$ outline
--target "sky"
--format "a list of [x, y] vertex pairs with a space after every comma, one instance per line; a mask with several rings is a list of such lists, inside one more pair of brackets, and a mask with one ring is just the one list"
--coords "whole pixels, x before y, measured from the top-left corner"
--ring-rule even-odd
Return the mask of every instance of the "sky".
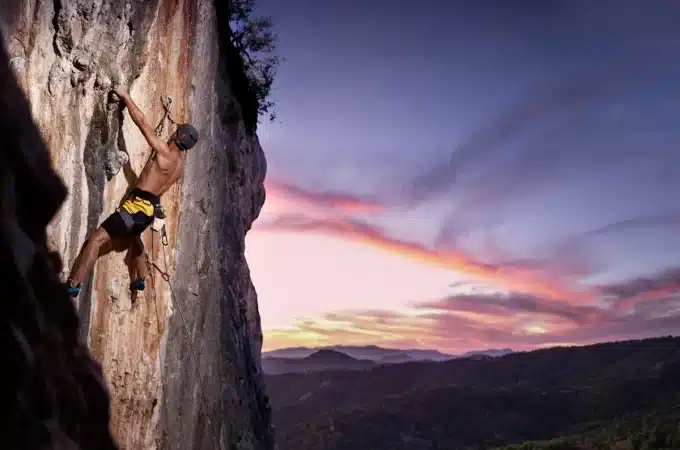
[[258, 295], [265, 351], [290, 346], [316, 347], [337, 344], [372, 344], [396, 348], [433, 348], [452, 353], [491, 348], [523, 349], [680, 334], [680, 59], [680, 4], [673, 1], [483, 1], [424, 0], [420, 2], [376, 0], [258, 0], [258, 12], [272, 16], [279, 37], [278, 54], [285, 58], [274, 84], [277, 121], [261, 123], [258, 134], [268, 162], [266, 203], [246, 240], [246, 256]]

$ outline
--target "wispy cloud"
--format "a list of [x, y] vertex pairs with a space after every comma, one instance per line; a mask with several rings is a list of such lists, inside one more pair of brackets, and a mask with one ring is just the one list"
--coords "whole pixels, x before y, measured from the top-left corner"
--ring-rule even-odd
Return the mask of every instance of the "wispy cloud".
[[680, 226], [680, 212], [667, 212], [669, 213], [633, 217], [615, 222], [581, 233], [575, 235], [565, 240], [558, 248], [562, 250], [585, 244], [594, 238], [610, 234], [650, 228], [675, 226]]
[[405, 187], [402, 200], [409, 205], [419, 204], [429, 198], [447, 192], [474, 163], [482, 161], [491, 155], [504, 150], [514, 136], [538, 124], [548, 130], [547, 135], [551, 135], [555, 129], [564, 130], [564, 123], [549, 125], [551, 120], [559, 119], [564, 122], [565, 118], [579, 109], [576, 108], [593, 102], [599, 94], [614, 86], [611, 69], [607, 70], [594, 69], [572, 76], [559, 87], [542, 88], [531, 93], [524, 102], [483, 126], [467, 140], [456, 146], [448, 161], [440, 162], [412, 179]]
[[636, 278], [622, 282], [599, 287], [606, 296], [613, 297], [615, 307], [622, 309], [626, 309], [634, 306], [639, 303], [664, 299], [676, 295], [680, 293], [680, 268], [668, 268], [657, 273], [642, 277]]
[[428, 248], [420, 243], [408, 241], [391, 237], [382, 229], [361, 221], [347, 218], [312, 218], [299, 215], [281, 215], [271, 220], [260, 222], [256, 228], [261, 231], [271, 230], [297, 232], [316, 231], [364, 243], [400, 256], [410, 258], [435, 267], [450, 269], [462, 274], [505, 288], [538, 294], [552, 298], [571, 298], [575, 296], [587, 297], [590, 293], [571, 289], [561, 281], [544, 279], [529, 271], [522, 270], [519, 266], [506, 268], [495, 265], [480, 263], [456, 250], [441, 250]]
[[300, 208], [310, 207], [317, 208], [335, 209], [339, 211], [350, 213], [375, 212], [381, 211], [385, 208], [377, 199], [359, 196], [341, 192], [334, 192], [330, 191], [320, 192], [302, 188], [294, 184], [281, 181], [274, 180], [269, 177], [265, 181], [265, 187], [268, 199], [276, 201], [284, 201], [295, 204]]
[[[614, 58], [605, 55], [598, 61], [581, 61], [574, 70], [556, 83], [544, 84], [530, 90], [512, 106], [484, 123], [473, 133], [456, 143], [447, 159], [438, 161], [403, 184], [398, 201], [409, 206], [417, 205], [436, 196], [448, 193], [461, 181], [468, 188], [467, 182], [474, 180], [474, 188], [466, 191], [463, 208], [501, 201], [536, 189], [539, 182], [553, 182], [555, 173], [572, 167], [578, 171], [597, 166], [605, 170], [629, 157], [628, 138], [618, 139], [618, 146], [612, 146], [607, 133], [612, 132], [618, 136], [635, 137], [633, 144], [645, 142], [637, 155], [654, 150], [669, 141], [668, 132], [678, 134], [674, 131], [660, 131], [639, 119], [632, 124], [622, 120], [599, 123], [602, 133], [593, 135], [593, 121], [613, 112], [612, 95], [620, 98], [629, 96], [641, 87], [641, 83], [658, 83], [658, 74], [649, 69], [669, 59], [653, 51], [653, 47], [643, 46], [636, 52]], [[672, 67], [664, 65], [664, 69], [676, 71], [679, 66], [674, 62]], [[497, 170], [489, 169], [489, 164], [500, 163]], [[595, 110], [599, 115], [590, 117]]]
[[[528, 349], [547, 345], [582, 344], [600, 341], [647, 337], [680, 333], [680, 295], [676, 294], [663, 300], [647, 302], [632, 312], [622, 311], [617, 305], [601, 306], [572, 304], [519, 293], [459, 295], [439, 300], [416, 302], [411, 313], [388, 311], [340, 311], [327, 314], [320, 318], [300, 320], [290, 330], [266, 330], [265, 347], [272, 348], [285, 346], [291, 343], [322, 346], [341, 343], [364, 344], [376, 344], [398, 348], [437, 348], [455, 353], [482, 348], [509, 346], [517, 350]], [[656, 286], [648, 286], [647, 290], [632, 280], [630, 289], [618, 290], [612, 285], [613, 292], [627, 298], [654, 291]]]
[[586, 305], [576, 305], [565, 302], [558, 302], [536, 296], [518, 293], [495, 293], [489, 294], [455, 295], [438, 301], [418, 303], [415, 307], [443, 311], [467, 311], [490, 315], [505, 315], [515, 313], [527, 313], [537, 316], [557, 317], [581, 325], [598, 322], [608, 312], [597, 307]]
[[403, 314], [362, 311], [345, 311], [330, 314], [318, 319], [300, 320], [290, 330], [265, 330], [265, 348], [277, 348], [295, 344], [317, 346], [340, 344], [375, 344], [397, 348], [436, 348], [454, 353], [483, 348], [508, 347], [520, 350], [552, 345], [572, 344], [577, 345], [601, 341], [648, 337], [680, 333], [680, 298], [676, 297], [652, 304], [631, 314], [622, 314], [614, 309], [606, 310], [590, 306], [559, 305], [543, 300], [512, 295], [507, 301], [494, 297], [459, 297], [421, 304], [424, 314]]
[[[680, 213], [672, 212], [661, 214], [633, 217], [615, 222], [571, 236], [547, 249], [544, 256], [537, 258], [513, 258], [503, 257], [503, 250], [490, 241], [486, 252], [495, 257], [493, 262], [483, 262], [450, 241], [447, 246], [440, 237], [435, 240], [434, 247], [428, 247], [419, 242], [392, 236], [387, 230], [354, 216], [361, 213], [382, 213], [387, 208], [377, 199], [338, 192], [317, 192], [284, 182], [267, 180], [268, 201], [282, 207], [270, 218], [262, 218], [253, 226], [256, 232], [315, 232], [363, 243], [400, 256], [416, 260], [435, 267], [453, 270], [460, 274], [502, 289], [550, 299], [592, 300], [603, 294], [614, 295], [617, 288], [597, 286], [590, 288], [576, 287], [570, 281], [577, 281], [579, 276], [595, 274], [598, 268], [587, 252], [587, 243], [598, 237], [643, 228], [680, 225]], [[664, 279], [659, 281], [656, 290], [635, 296], [621, 296], [617, 301], [620, 306], [630, 305], [643, 298], [659, 298], [668, 293], [675, 293], [676, 285]], [[635, 284], [652, 283], [650, 279], [640, 279]], [[627, 284], [617, 289], [625, 289]]]
[[[533, 270], [541, 273], [569, 275], [574, 277], [594, 274], [604, 268], [589, 251], [589, 247], [596, 239], [614, 234], [635, 231], [673, 227], [680, 228], [680, 212], [669, 212], [661, 214], [637, 216], [614, 222], [589, 230], [571, 235], [547, 246], [543, 252], [545, 256], [533, 258], [510, 258], [497, 244], [489, 233], [486, 238], [489, 243], [487, 249], [492, 248], [490, 254], [495, 257], [494, 265], [507, 268], [520, 267], [524, 270]], [[440, 235], [436, 241], [437, 246], [447, 248], [455, 244], [457, 237], [463, 234], [453, 222], [449, 228], [448, 221], [442, 229], [448, 232], [447, 236]]]
[[295, 345], [376, 344], [391, 346], [431, 347], [463, 351], [483, 347], [511, 346], [521, 348], [566, 343], [584, 343], [602, 340], [680, 332], [680, 269], [672, 269], [615, 284], [578, 288], [576, 283], [580, 275], [594, 273], [594, 266], [579, 252], [592, 238], [634, 229], [680, 223], [679, 214], [668, 214], [630, 218], [577, 234], [554, 246], [553, 251], [540, 258], [503, 258], [503, 250], [490, 241], [487, 247], [500, 262], [487, 263], [481, 262], [456, 245], [429, 247], [419, 242], [397, 237], [357, 214], [383, 213], [384, 209], [380, 201], [337, 192], [314, 192], [283, 183], [269, 183], [268, 198], [281, 207], [273, 214], [259, 220], [254, 228], [254, 232], [316, 233], [357, 242], [438, 268], [449, 269], [470, 279], [452, 284], [451, 291], [457, 293], [441, 299], [419, 300], [408, 306], [410, 313], [380, 310], [330, 312], [320, 317], [299, 319], [290, 328], [265, 330], [267, 348]]

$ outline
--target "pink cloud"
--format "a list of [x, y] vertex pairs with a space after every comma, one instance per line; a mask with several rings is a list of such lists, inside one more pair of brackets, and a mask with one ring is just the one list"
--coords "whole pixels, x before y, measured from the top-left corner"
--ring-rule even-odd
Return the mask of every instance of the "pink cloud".
[[281, 201], [295, 204], [299, 209], [310, 208], [326, 208], [335, 209], [347, 213], [352, 213], [375, 212], [381, 211], [385, 208], [377, 200], [364, 198], [346, 193], [325, 191], [327, 192], [317, 192], [305, 189], [290, 183], [274, 180], [270, 177], [266, 177], [265, 184], [266, 193], [268, 201]]
[[[494, 347], [532, 348], [542, 346], [669, 334], [680, 331], [680, 315], [671, 313], [680, 307], [680, 269], [608, 286], [597, 286], [586, 290], [575, 288], [558, 268], [574, 276], [569, 267], [587, 272], [588, 268], [575, 261], [512, 260], [496, 264], [481, 263], [458, 248], [429, 248], [420, 243], [393, 237], [379, 227], [352, 217], [355, 213], [374, 213], [383, 211], [383, 206], [377, 201], [336, 192], [312, 192], [283, 182], [267, 181], [267, 207], [276, 209], [275, 213], [257, 221], [248, 239], [267, 234], [277, 242], [267, 242], [265, 249], [280, 248], [281, 254], [270, 255], [258, 248], [256, 262], [249, 261], [253, 273], [257, 272], [257, 260], [278, 273], [267, 280], [278, 283], [276, 289], [258, 287], [258, 291], [281, 292], [282, 286], [289, 297], [300, 292], [270, 264], [274, 260], [288, 261], [288, 253], [280, 243], [306, 238], [294, 248], [305, 258], [330, 252], [343, 261], [330, 261], [337, 271], [328, 280], [333, 283], [344, 283], [331, 293], [325, 293], [326, 284], [307, 294], [311, 298], [295, 298], [296, 307], [307, 308], [314, 317], [295, 320], [285, 299], [260, 300], [266, 317], [266, 301], [277, 302], [271, 306], [277, 317], [288, 314], [290, 318], [265, 331], [264, 350], [297, 345], [318, 346], [338, 344], [375, 344], [390, 347], [436, 348], [454, 352]], [[466, 295], [441, 295], [443, 299], [403, 304], [400, 312], [389, 310], [390, 298], [365, 299], [367, 304], [376, 304], [375, 308], [343, 310], [344, 299], [354, 294], [350, 281], [340, 279], [355, 256], [362, 259], [362, 270], [370, 270], [367, 253], [359, 249], [352, 250], [346, 241], [379, 250], [369, 257], [378, 270], [397, 256], [430, 273], [451, 271], [454, 282], [456, 274], [471, 278], [454, 284], [461, 292], [470, 291], [470, 282], [505, 292], [488, 294], [488, 289]], [[592, 232], [598, 234], [637, 224], [627, 222]], [[386, 295], [384, 289], [362, 290], [368, 298], [373, 294]], [[436, 277], [424, 277], [420, 274], [418, 280], [432, 282]], [[321, 306], [326, 297], [332, 297], [334, 303]], [[352, 305], [361, 305], [364, 300], [351, 298]], [[488, 248], [502, 253], [491, 241]], [[400, 278], [392, 280], [397, 284], [409, 281]], [[396, 295], [404, 295], [401, 291], [391, 290]], [[388, 257], [374, 256], [382, 252]], [[300, 282], [311, 284], [302, 277]], [[406, 275], [401, 267], [399, 274]]]
[[480, 263], [457, 250], [446, 250], [430, 249], [419, 243], [393, 238], [389, 236], [380, 228], [355, 220], [337, 217], [323, 218], [313, 218], [295, 214], [280, 215], [272, 220], [258, 223], [257, 230], [268, 231], [318, 232], [360, 242], [400, 256], [417, 260], [428, 265], [452, 270], [503, 288], [538, 294], [552, 298], [588, 298], [592, 293], [571, 289], [559, 281], [539, 277], [534, 270], [525, 270], [519, 265], [512, 267], [505, 267]]
[[[292, 329], [267, 334], [265, 348], [276, 348], [283, 345], [286, 335], [313, 336], [306, 344], [319, 345], [347, 344], [376, 344], [396, 348], [434, 348], [455, 353], [484, 348], [511, 347], [516, 350], [530, 349], [549, 345], [582, 344], [603, 341], [650, 337], [680, 333], [680, 295], [676, 294], [661, 300], [641, 303], [633, 312], [622, 310], [614, 304], [608, 308], [568, 303], [517, 293], [503, 294], [483, 294], [451, 296], [440, 300], [414, 303], [414, 310], [409, 314], [391, 311], [339, 311], [326, 314], [319, 318], [297, 322]], [[632, 294], [636, 299], [645, 294], [638, 289]]]

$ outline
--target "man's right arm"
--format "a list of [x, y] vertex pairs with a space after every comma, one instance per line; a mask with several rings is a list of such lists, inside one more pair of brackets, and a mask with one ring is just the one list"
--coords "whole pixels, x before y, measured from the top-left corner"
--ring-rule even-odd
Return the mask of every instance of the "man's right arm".
[[168, 149], [166, 143], [160, 138], [156, 134], [137, 105], [134, 102], [126, 91], [119, 89], [114, 89], [115, 94], [119, 96], [121, 100], [127, 108], [133, 121], [138, 127], [151, 147], [159, 153], [165, 153]]

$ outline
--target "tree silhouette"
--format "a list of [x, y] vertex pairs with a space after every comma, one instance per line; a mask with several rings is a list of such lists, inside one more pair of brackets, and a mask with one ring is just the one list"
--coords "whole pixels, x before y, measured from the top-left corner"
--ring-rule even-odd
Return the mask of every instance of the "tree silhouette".
[[255, 0], [229, 0], [229, 20], [231, 31], [231, 40], [232, 44], [242, 58], [250, 90], [257, 100], [257, 116], [268, 115], [270, 121], [274, 121], [276, 117], [274, 102], [270, 98], [273, 83], [278, 67], [283, 60], [275, 54], [278, 36], [273, 30], [272, 18], [268, 16], [254, 16]]

